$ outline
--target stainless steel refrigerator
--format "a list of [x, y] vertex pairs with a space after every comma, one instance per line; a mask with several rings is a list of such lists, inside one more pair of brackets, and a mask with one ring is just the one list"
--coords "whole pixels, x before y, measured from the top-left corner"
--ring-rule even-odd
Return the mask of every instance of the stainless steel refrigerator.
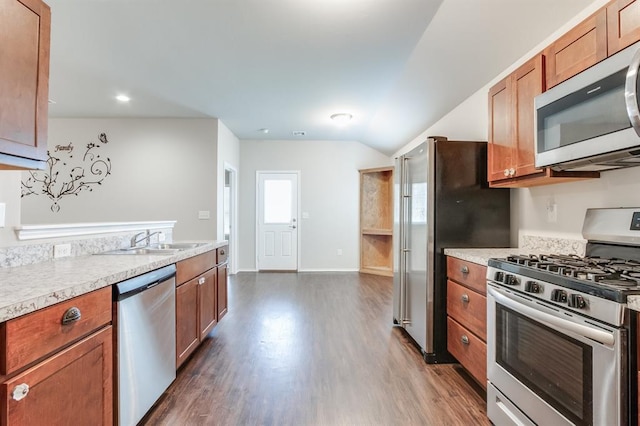
[[487, 142], [466, 142], [450, 141], [441, 137], [432, 137], [408, 153], [396, 159], [394, 179], [394, 324], [404, 328], [419, 347], [426, 362], [431, 363], [452, 362], [453, 358], [447, 350], [446, 299], [446, 259], [444, 253], [445, 248], [510, 247], [510, 193], [508, 189], [489, 188], [487, 181]]

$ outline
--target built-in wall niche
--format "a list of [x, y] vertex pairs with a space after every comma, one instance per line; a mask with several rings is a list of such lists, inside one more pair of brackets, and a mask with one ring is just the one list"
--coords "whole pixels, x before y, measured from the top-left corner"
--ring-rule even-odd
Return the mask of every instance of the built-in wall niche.
[[106, 133], [100, 133], [95, 141], [89, 141], [86, 145], [69, 142], [61, 144], [52, 145], [47, 152], [47, 166], [45, 170], [37, 170], [25, 172], [21, 184], [21, 198], [36, 196], [48, 197], [51, 201], [50, 210], [55, 213], [61, 210], [62, 200], [69, 196], [78, 196], [83, 192], [91, 192], [100, 186], [111, 173], [111, 161], [107, 154], [105, 147], [109, 142]]

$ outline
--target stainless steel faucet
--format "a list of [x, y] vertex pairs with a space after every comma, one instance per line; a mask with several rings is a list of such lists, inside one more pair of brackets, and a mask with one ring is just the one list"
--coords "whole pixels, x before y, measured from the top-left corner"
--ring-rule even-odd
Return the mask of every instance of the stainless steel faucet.
[[150, 245], [150, 237], [154, 235], [159, 234], [162, 232], [158, 231], [152, 233], [151, 234], [149, 230], [145, 230], [147, 231], [136, 233], [131, 239], [131, 247], [136, 247], [138, 243], [144, 240], [146, 240], [146, 246]]

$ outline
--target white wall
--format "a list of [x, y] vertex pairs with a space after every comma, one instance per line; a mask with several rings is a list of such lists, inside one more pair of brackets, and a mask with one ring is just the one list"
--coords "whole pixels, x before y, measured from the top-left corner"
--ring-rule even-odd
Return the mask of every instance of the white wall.
[[[219, 239], [224, 238], [223, 219], [223, 207], [225, 176], [225, 168], [228, 166], [236, 171], [236, 180], [240, 169], [240, 143], [238, 139], [226, 126], [222, 121], [218, 121], [218, 171], [217, 214], [217, 234]], [[237, 272], [238, 258], [239, 249], [238, 244], [238, 237], [236, 234], [229, 242], [230, 257], [229, 260], [229, 272], [232, 274]], [[236, 188], [236, 199], [231, 201], [236, 205], [236, 211], [230, 213], [234, 216], [231, 221], [236, 223], [234, 229], [237, 235], [238, 223], [237, 205], [238, 207], [237, 192], [238, 188]]]
[[[49, 149], [53, 150], [55, 146], [73, 143], [76, 159], [83, 154], [86, 143], [97, 142], [98, 134], [106, 132], [109, 142], [100, 148], [100, 155], [110, 158], [112, 166], [111, 173], [102, 184], [90, 192], [83, 191], [77, 196], [62, 197], [60, 211], [54, 214], [50, 209], [51, 201], [45, 196], [29, 196], [22, 199], [22, 223], [56, 223], [130, 221], [177, 220], [173, 235], [174, 239], [215, 239], [217, 235], [217, 155], [218, 119], [49, 119]], [[211, 220], [198, 220], [199, 210], [210, 210]], [[24, 171], [23, 180], [28, 175]]]
[[[581, 238], [581, 231], [586, 209], [590, 207], [640, 207], [640, 167], [624, 170], [603, 172], [600, 179], [511, 190], [512, 202], [512, 243], [516, 245], [520, 234], [550, 235], [570, 238]], [[488, 89], [552, 42], [605, 4], [608, 0], [597, 0], [573, 19], [560, 28], [530, 51], [525, 53], [519, 60], [463, 102], [452, 111], [393, 155], [395, 156], [405, 153], [417, 145], [430, 135], [441, 135], [453, 140], [488, 140]], [[557, 222], [551, 223], [547, 220], [547, 204], [557, 203]], [[506, 33], [505, 36], [517, 36]]]
[[21, 172], [17, 171], [0, 171], [0, 203], [5, 203], [5, 222], [4, 227], [0, 227], [0, 247], [11, 246], [17, 243], [13, 227], [20, 225], [20, 186]]
[[[242, 190], [239, 195], [240, 225], [239, 231], [241, 252], [239, 257], [241, 270], [255, 270], [256, 198], [256, 171], [297, 170], [301, 172], [299, 185], [301, 190], [300, 211], [309, 213], [309, 218], [299, 220], [301, 262], [298, 270], [357, 270], [359, 266], [359, 169], [391, 165], [391, 158], [358, 142], [338, 141], [283, 141], [241, 140], [240, 145], [241, 170], [239, 177], [239, 186]], [[337, 249], [343, 249], [343, 256], [337, 256]]]

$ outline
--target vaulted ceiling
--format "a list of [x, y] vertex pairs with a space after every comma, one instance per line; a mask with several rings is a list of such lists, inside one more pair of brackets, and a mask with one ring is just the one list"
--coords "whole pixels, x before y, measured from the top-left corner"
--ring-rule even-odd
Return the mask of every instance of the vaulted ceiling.
[[[50, 91], [51, 117], [219, 117], [240, 139], [281, 139], [356, 140], [388, 154], [403, 146], [587, 6], [592, 0], [165, 0], [48, 0], [52, 13]], [[332, 113], [349, 112], [354, 118], [347, 126], [339, 127], [328, 118]], [[129, 104], [117, 103], [115, 96], [121, 92], [131, 97]], [[293, 136], [292, 131], [305, 130], [306, 136]]]

